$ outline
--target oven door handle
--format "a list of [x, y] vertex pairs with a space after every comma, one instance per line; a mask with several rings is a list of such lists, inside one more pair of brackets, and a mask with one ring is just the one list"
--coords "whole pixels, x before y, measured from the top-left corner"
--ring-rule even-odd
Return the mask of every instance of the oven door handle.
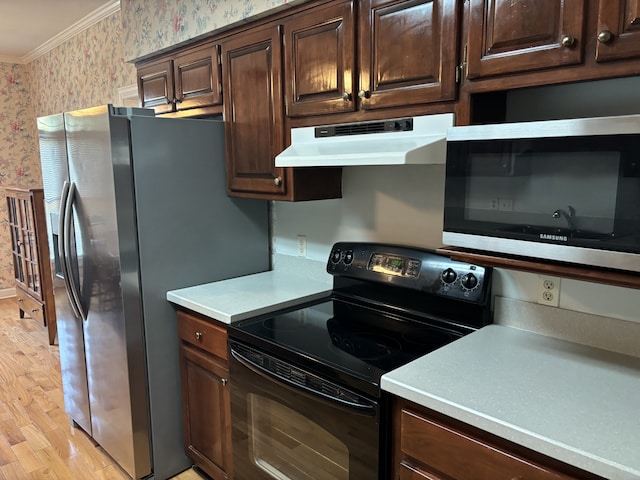
[[231, 355], [241, 364], [255, 373], [270, 380], [280, 381], [290, 387], [327, 400], [338, 404], [351, 410], [355, 410], [362, 414], [375, 415], [376, 403], [364, 398], [360, 396], [359, 397], [363, 403], [352, 402], [344, 399], [292, 381], [285, 377], [277, 374], [257, 364], [237, 351], [231, 345], [230, 350]]

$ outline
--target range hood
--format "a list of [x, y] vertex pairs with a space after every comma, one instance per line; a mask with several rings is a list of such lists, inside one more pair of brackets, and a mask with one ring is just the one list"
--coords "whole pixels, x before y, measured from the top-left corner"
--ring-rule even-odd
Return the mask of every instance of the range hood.
[[424, 164], [444, 164], [446, 156], [446, 133], [448, 128], [453, 126], [454, 115], [449, 113], [375, 121], [296, 128], [291, 128], [291, 145], [275, 158], [275, 167], [308, 167], [331, 166], [373, 165]]

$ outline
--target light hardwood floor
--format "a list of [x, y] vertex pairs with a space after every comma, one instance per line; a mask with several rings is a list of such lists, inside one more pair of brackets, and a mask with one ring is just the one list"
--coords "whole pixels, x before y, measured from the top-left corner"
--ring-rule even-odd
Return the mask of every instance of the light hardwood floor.
[[[128, 475], [116, 465], [114, 461], [81, 430], [72, 427], [69, 418], [64, 411], [60, 372], [58, 346], [49, 346], [46, 327], [31, 318], [20, 319], [15, 298], [0, 300], [0, 480], [129, 480]], [[173, 478], [177, 480], [202, 480], [201, 476], [191, 469]]]

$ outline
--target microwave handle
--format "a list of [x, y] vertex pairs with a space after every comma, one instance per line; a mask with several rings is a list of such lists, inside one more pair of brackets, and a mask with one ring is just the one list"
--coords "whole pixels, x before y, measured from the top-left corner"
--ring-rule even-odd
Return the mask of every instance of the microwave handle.
[[270, 380], [286, 384], [288, 386], [314, 396], [322, 398], [338, 404], [351, 410], [355, 410], [362, 414], [375, 415], [376, 403], [362, 398], [363, 403], [356, 403], [331, 395], [308, 386], [299, 384], [268, 370], [254, 362], [239, 352], [231, 344], [230, 352], [234, 359], [247, 368], [257, 374]]

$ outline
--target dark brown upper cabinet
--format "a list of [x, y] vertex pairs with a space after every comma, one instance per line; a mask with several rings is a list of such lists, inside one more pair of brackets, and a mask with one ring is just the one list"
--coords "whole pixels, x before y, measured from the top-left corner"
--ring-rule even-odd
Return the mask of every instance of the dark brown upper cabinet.
[[232, 195], [243, 192], [261, 194], [282, 195], [286, 193], [285, 169], [275, 167], [274, 157], [284, 149], [284, 122], [282, 109], [281, 56], [280, 26], [269, 26], [231, 37], [223, 43], [223, 75], [225, 83], [224, 88], [228, 93], [225, 98], [224, 109], [227, 156], [227, 171], [228, 193]]
[[219, 53], [219, 46], [214, 44], [206, 44], [180, 51], [166, 57], [162, 57], [151, 62], [140, 64], [137, 69], [139, 98], [141, 106], [154, 109], [157, 114], [165, 114], [215, 106], [220, 106], [222, 102], [222, 92]]
[[174, 91], [174, 81], [172, 65], [172, 60], [166, 58], [162, 58], [153, 62], [138, 67], [137, 73], [138, 92], [140, 107], [153, 108], [156, 114], [168, 113], [174, 111], [174, 105], [173, 101]]
[[355, 110], [356, 104], [353, 97], [355, 66], [355, 48], [354, 7], [352, 2], [348, 1], [313, 10], [306, 14], [294, 16], [284, 24], [284, 43], [286, 76], [285, 89], [287, 116], [302, 116], [329, 113], [335, 113]]
[[285, 145], [283, 88], [282, 81], [282, 26], [276, 22], [260, 28], [251, 29], [231, 36], [222, 42], [224, 88], [227, 93], [224, 102], [227, 186], [229, 196], [293, 201], [341, 197], [341, 168], [287, 168], [275, 167], [275, 156], [283, 150]]
[[470, 5], [467, 47], [467, 78], [473, 78], [532, 71], [551, 67], [566, 66], [582, 62], [583, 48], [583, 32], [586, 12], [583, 0], [483, 0], [474, 0]]
[[293, 117], [423, 104], [454, 99], [456, 94], [456, 60], [458, 15], [455, 0], [362, 0], [356, 9], [352, 1], [324, 5], [288, 19], [284, 24], [285, 84], [286, 111], [288, 116]]
[[357, 93], [363, 109], [382, 108], [429, 103], [456, 99], [456, 63], [458, 14], [455, 0], [363, 0], [361, 4], [359, 54], [360, 60], [359, 89]]
[[617, 60], [640, 57], [640, 0], [621, 0], [613, 2], [609, 0], [599, 0], [598, 13], [597, 40], [595, 55], [597, 62], [613, 60]]

